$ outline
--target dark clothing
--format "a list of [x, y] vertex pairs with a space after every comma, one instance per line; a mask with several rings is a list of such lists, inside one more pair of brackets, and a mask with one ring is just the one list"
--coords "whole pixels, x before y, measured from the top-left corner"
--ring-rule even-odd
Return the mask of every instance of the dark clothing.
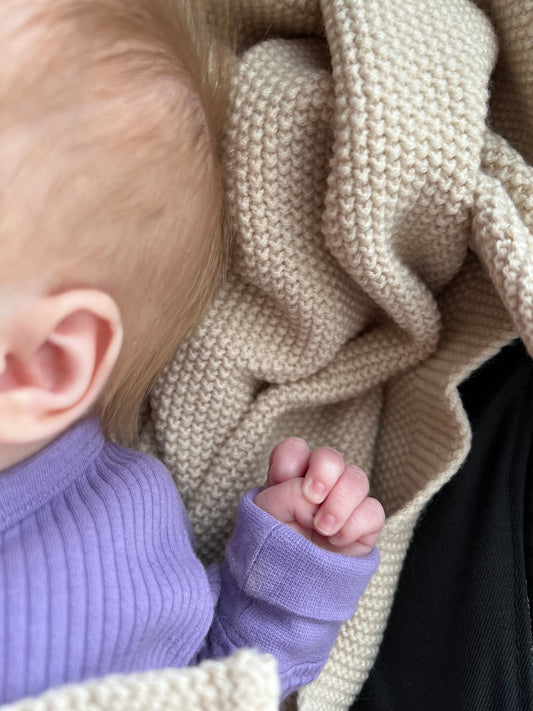
[[372, 671], [351, 711], [530, 711], [533, 707], [533, 662], [530, 608], [533, 592], [533, 363], [520, 341], [515, 341], [470, 377], [459, 389], [473, 429], [472, 448], [460, 472], [429, 502], [418, 525], [403, 568], [384, 640]]

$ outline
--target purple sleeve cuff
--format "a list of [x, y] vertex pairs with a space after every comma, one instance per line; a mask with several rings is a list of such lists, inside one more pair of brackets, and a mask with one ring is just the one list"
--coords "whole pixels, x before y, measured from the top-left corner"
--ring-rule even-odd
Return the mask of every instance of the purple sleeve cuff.
[[377, 547], [365, 557], [350, 557], [321, 549], [288, 526], [278, 521], [256, 505], [253, 501], [260, 489], [256, 489], [247, 493], [241, 500], [236, 528], [226, 550], [226, 562], [238, 586], [250, 597], [260, 599], [296, 615], [317, 620], [342, 622], [352, 617], [356, 610], [358, 601], [379, 563], [379, 555]]

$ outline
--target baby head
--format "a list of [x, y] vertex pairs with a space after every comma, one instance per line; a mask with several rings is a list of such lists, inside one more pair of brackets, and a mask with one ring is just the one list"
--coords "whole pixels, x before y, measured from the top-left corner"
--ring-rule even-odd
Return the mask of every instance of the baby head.
[[179, 343], [192, 328], [212, 296], [224, 263], [223, 196], [217, 153], [226, 93], [224, 50], [206, 36], [199, 0], [11, 0], [3, 0], [0, 9], [0, 34], [5, 60], [0, 69], [1, 116], [0, 124], [0, 445], [7, 453], [0, 468], [38, 450], [97, 403], [106, 431], [127, 442], [135, 433], [140, 403]]

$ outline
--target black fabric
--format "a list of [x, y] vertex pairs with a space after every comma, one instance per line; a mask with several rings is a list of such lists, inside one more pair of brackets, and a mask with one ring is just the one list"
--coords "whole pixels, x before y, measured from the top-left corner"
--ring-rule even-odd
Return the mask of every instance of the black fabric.
[[459, 388], [473, 429], [472, 449], [460, 472], [430, 501], [416, 530], [405, 561], [383, 643], [371, 674], [351, 709], [355, 711], [529, 711], [533, 710], [533, 665], [531, 623], [528, 594], [533, 598], [533, 363], [518, 340], [504, 349]]

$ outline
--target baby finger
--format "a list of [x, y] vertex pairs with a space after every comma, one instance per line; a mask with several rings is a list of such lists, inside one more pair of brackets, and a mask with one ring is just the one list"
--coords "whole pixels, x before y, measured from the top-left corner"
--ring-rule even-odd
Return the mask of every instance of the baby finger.
[[354, 465], [348, 465], [322, 505], [314, 521], [314, 527], [320, 534], [328, 537], [337, 533], [347, 522], [355, 508], [357, 508], [366, 497], [369, 489], [368, 479], [364, 471]]
[[280, 442], [274, 447], [270, 455], [267, 482], [269, 486], [274, 486], [288, 480], [304, 476], [307, 470], [309, 461], [310, 451], [308, 444], [303, 439], [296, 437], [291, 437]]
[[335, 449], [328, 447], [321, 447], [314, 450], [309, 457], [309, 466], [303, 482], [303, 493], [310, 502], [316, 504], [320, 504], [327, 498], [331, 491], [335, 486], [345, 470], [344, 460], [341, 454]]
[[340, 530], [328, 538], [329, 542], [337, 548], [342, 548], [356, 543], [360, 543], [368, 551], [372, 549], [377, 541], [385, 520], [385, 516], [383, 508], [379, 501], [368, 496], [352, 513]]

